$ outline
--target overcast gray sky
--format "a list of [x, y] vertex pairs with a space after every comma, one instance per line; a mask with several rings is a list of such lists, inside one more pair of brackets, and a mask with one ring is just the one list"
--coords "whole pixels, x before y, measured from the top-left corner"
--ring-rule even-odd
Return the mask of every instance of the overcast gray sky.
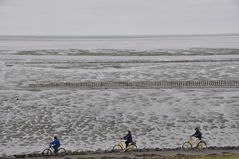
[[155, 35], [166, 34], [205, 34], [228, 33], [239, 33], [239, 0], [0, 0], [0, 35], [140, 35], [151, 34]]

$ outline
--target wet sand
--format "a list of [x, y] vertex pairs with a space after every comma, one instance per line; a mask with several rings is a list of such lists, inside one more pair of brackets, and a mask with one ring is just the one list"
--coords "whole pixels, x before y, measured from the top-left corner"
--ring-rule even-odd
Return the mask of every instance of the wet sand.
[[[29, 90], [29, 84], [41, 82], [73, 82], [89, 80], [105, 81], [112, 80], [122, 80], [127, 81], [144, 80], [148, 81], [165, 80], [237, 80], [239, 76], [238, 62], [231, 62], [230, 59], [238, 59], [238, 55], [210, 56], [142, 56], [134, 57], [122, 56], [118, 57], [106, 56], [70, 56], [30, 55], [1, 54], [0, 67], [0, 154], [8, 155], [26, 153], [41, 152], [51, 140], [54, 133], [58, 133], [63, 145], [67, 150], [80, 151], [103, 149], [108, 149], [124, 135], [129, 127], [133, 130], [133, 134], [139, 148], [171, 148], [180, 147], [194, 131], [195, 125], [201, 125], [203, 136], [209, 146], [238, 146], [239, 110], [239, 95], [238, 88], [211, 88], [189, 89], [117, 89], [82, 90], [77, 88], [65, 89], [53, 88]], [[195, 62], [195, 59], [206, 60], [205, 62]], [[188, 62], [174, 62], [181, 59]], [[208, 58], [215, 61], [208, 63]], [[161, 63], [166, 59], [167, 63]]]

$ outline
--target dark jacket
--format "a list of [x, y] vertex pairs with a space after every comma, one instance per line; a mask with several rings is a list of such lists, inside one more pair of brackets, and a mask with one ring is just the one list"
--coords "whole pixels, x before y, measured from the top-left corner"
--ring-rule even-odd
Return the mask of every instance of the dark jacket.
[[199, 139], [200, 141], [202, 137], [202, 133], [198, 130], [195, 130], [197, 131], [191, 136], [193, 136]]
[[131, 133], [128, 133], [127, 135], [123, 137], [123, 139], [130, 143], [132, 143], [132, 137]]

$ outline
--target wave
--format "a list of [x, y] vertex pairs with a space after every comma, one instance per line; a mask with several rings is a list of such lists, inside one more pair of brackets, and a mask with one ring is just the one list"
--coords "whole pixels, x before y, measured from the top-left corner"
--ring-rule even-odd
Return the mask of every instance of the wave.
[[0, 54], [24, 55], [47, 55], [68, 56], [179, 56], [186, 55], [190, 56], [197, 55], [239, 55], [239, 49], [227, 48], [192, 48], [190, 49], [167, 49], [147, 50], [131, 50], [111, 49], [94, 49], [90, 50], [78, 49], [56, 49], [36, 50], [22, 50], [18, 51], [10, 50], [0, 50]]

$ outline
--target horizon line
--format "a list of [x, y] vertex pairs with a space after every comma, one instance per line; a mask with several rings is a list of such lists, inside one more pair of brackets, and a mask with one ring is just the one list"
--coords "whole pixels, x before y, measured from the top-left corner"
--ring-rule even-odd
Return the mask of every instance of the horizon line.
[[224, 35], [228, 36], [233, 35], [239, 35], [239, 33], [214, 33], [210, 34], [206, 33], [208, 34], [141, 34], [119, 35], [115, 34], [109, 35], [0, 35], [0, 37], [37, 37], [42, 38], [47, 37], [58, 38], [62, 37], [69, 38], [106, 38], [123, 37], [121, 38], [128, 37], [144, 38], [147, 37], [162, 37], [179, 36], [217, 36]]

